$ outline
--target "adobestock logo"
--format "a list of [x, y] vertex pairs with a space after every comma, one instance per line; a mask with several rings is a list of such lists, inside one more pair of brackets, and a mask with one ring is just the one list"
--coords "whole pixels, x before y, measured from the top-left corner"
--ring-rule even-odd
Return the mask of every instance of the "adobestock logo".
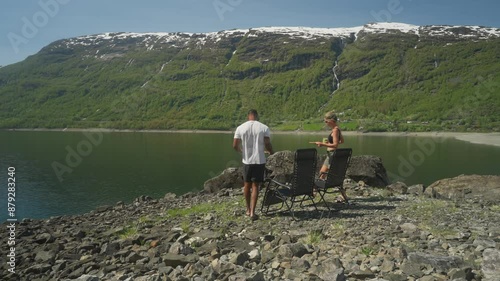
[[[404, 9], [404, 8], [401, 4], [400, 0], [389, 0], [387, 3], [387, 9], [383, 9], [377, 12], [373, 10], [370, 13], [377, 22], [391, 22], [393, 17], [391, 16], [400, 14]], [[413, 0], [407, 0], [411, 2]]]
[[81, 140], [74, 148], [68, 145], [65, 148], [67, 152], [64, 164], [57, 161], [52, 162], [51, 166], [60, 183], [64, 181], [63, 175], [67, 173], [72, 173], [74, 169], [81, 165], [84, 158], [90, 155], [93, 151], [93, 149], [101, 144], [103, 140], [103, 130], [100, 129], [98, 130], [82, 132], [86, 139]]
[[423, 165], [428, 158], [436, 152], [436, 144], [444, 142], [445, 138], [441, 137], [429, 138], [422, 138], [416, 137], [414, 141], [416, 147], [410, 151], [405, 155], [400, 154], [397, 158], [398, 159], [397, 174], [391, 171], [387, 171], [387, 174], [391, 182], [397, 182], [395, 181], [405, 182], [405, 179], [413, 175], [417, 168]]
[[243, 2], [243, 0], [215, 0], [213, 3], [214, 8], [216, 12], [219, 17], [220, 21], [224, 21], [224, 14], [227, 12], [231, 12]]
[[50, 19], [55, 17], [59, 13], [61, 5], [65, 5], [72, 0], [40, 0], [38, 3], [40, 10], [36, 11], [31, 17], [21, 17], [22, 25], [20, 34], [12, 32], [8, 32], [7, 36], [12, 47], [15, 53], [19, 53], [19, 47], [23, 44], [28, 44], [30, 39], [33, 39], [38, 33], [40, 29], [44, 27], [49, 23]]

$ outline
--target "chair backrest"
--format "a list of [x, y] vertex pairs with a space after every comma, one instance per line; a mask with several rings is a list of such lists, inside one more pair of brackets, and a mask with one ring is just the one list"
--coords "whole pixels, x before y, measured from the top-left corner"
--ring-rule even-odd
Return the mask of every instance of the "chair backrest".
[[326, 179], [326, 187], [331, 187], [342, 186], [347, 170], [350, 160], [352, 153], [352, 148], [344, 148], [342, 149], [336, 149], [330, 157], [330, 167]]
[[298, 149], [295, 153], [294, 172], [292, 184], [293, 194], [294, 196], [303, 195], [312, 195], [313, 191], [315, 177], [317, 157], [317, 152], [315, 148], [311, 148], [307, 149]]

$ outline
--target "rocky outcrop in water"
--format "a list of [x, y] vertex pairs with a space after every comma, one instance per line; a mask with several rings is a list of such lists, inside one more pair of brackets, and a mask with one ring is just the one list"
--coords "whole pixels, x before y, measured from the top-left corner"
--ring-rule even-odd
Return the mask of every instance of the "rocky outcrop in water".
[[371, 155], [362, 155], [360, 156], [353, 156], [350, 161], [348, 170], [347, 171], [347, 177], [348, 177], [356, 181], [362, 181], [370, 186], [377, 187], [383, 187], [387, 186], [390, 182], [385, 168], [380, 157]]
[[[370, 155], [352, 156], [346, 177], [357, 182], [362, 181], [369, 186], [378, 187], [384, 187], [388, 185], [389, 181], [386, 170], [380, 157]], [[270, 172], [270, 176], [281, 182], [288, 182], [292, 179], [294, 160], [294, 152], [290, 151], [279, 151], [274, 154], [269, 156], [267, 160], [266, 167]], [[241, 188], [243, 185], [241, 168], [226, 168], [220, 175], [208, 180], [204, 184], [204, 190], [208, 192], [216, 192], [223, 189], [230, 188]], [[317, 170], [319, 171], [325, 159], [326, 155], [320, 153], [317, 160]]]

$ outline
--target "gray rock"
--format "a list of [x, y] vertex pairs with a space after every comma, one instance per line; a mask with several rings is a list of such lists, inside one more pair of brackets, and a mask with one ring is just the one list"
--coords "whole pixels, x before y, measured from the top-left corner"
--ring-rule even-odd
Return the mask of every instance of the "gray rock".
[[337, 258], [328, 258], [320, 263], [318, 266], [312, 267], [309, 271], [314, 274], [321, 278], [322, 280], [326, 280], [345, 281], [346, 277], [344, 273], [344, 269], [341, 261]]
[[85, 270], [86, 268], [82, 266], [83, 267], [78, 267], [71, 271], [67, 276], [67, 277], [71, 279], [75, 279], [81, 277], [85, 272]]
[[387, 258], [385, 258], [380, 268], [380, 271], [383, 272], [391, 272], [393, 271], [395, 267], [395, 263], [391, 260]]
[[294, 152], [286, 150], [284, 151], [279, 151], [268, 157], [266, 164], [266, 168], [272, 171], [271, 176], [277, 179], [277, 180], [287, 182], [291, 177], [293, 173], [294, 159]]
[[184, 266], [190, 263], [194, 263], [198, 260], [198, 256], [194, 255], [187, 255], [189, 256], [180, 255], [169, 253], [162, 255], [162, 259], [165, 265], [168, 266], [176, 267], [180, 265], [180, 266]]
[[215, 193], [223, 189], [230, 189], [241, 188], [243, 185], [243, 177], [242, 168], [227, 168], [219, 175], [204, 182], [204, 191], [211, 193]]
[[125, 261], [128, 263], [135, 263], [140, 260], [144, 258], [145, 257], [143, 257], [138, 254], [134, 252], [133, 252], [125, 258]]
[[285, 244], [279, 247], [278, 251], [278, 255], [284, 258], [286, 258], [299, 257], [299, 258], [308, 253], [307, 249], [303, 244], [299, 243], [295, 243], [293, 244]]
[[259, 250], [257, 249], [255, 249], [251, 251], [248, 254], [249, 260], [254, 261], [260, 261], [261, 259], [261, 255]]
[[227, 240], [221, 241], [217, 243], [217, 247], [220, 249], [231, 250], [235, 252], [241, 252], [245, 251], [249, 252], [249, 251], [253, 250], [253, 247], [249, 245], [249, 240], [235, 239], [233, 240]]
[[86, 232], [85, 232], [82, 230], [79, 229], [77, 230], [73, 233], [73, 237], [75, 237], [81, 239], [85, 237], [86, 236]]
[[371, 155], [363, 155], [359, 156], [352, 156], [347, 173], [347, 177], [357, 182], [362, 181], [370, 186], [375, 187], [383, 187], [387, 186], [390, 182], [385, 168], [382, 163], [382, 159], [380, 157]]
[[301, 271], [307, 271], [311, 266], [311, 264], [305, 259], [294, 257], [292, 260], [291, 267], [295, 269], [297, 269]]
[[191, 236], [194, 237], [199, 237], [206, 240], [213, 239], [217, 239], [221, 237], [221, 233], [219, 232], [208, 230], [201, 230], [201, 231], [196, 233]]
[[435, 182], [425, 189], [425, 194], [435, 198], [441, 198], [457, 200], [472, 199], [479, 199], [485, 202], [495, 203], [500, 201], [500, 176], [484, 175], [461, 175], [457, 177], [439, 180]]
[[[422, 281], [430, 281], [445, 280], [443, 279], [437, 279], [436, 277], [432, 276], [424, 276], [421, 278], [417, 280]], [[454, 281], [456, 280], [451, 280]]]
[[164, 275], [169, 275], [174, 269], [173, 267], [164, 265], [163, 264], [158, 267], [158, 273], [163, 276]]
[[417, 252], [408, 254], [408, 261], [413, 264], [420, 266], [430, 266], [434, 268], [439, 273], [448, 273], [448, 271], [454, 268], [462, 268], [465, 264], [462, 258], [455, 256], [439, 256], [433, 255]]
[[473, 245], [477, 246], [481, 246], [485, 248], [495, 248], [497, 244], [495, 241], [488, 239], [478, 238], [474, 240]]
[[408, 188], [406, 184], [402, 182], [396, 182], [387, 186], [387, 189], [394, 193], [395, 194], [407, 194], [408, 192]]
[[241, 252], [239, 253], [234, 253], [230, 254], [229, 261], [231, 263], [242, 266], [246, 261], [250, 260], [247, 252]]
[[274, 259], [275, 257], [275, 253], [272, 251], [267, 251], [263, 250], [261, 253], [261, 261], [262, 263], [266, 263]]
[[463, 279], [461, 280], [469, 281], [473, 279], [474, 277], [474, 275], [472, 271], [472, 268], [468, 267], [464, 268], [459, 268], [461, 269], [456, 268], [451, 270], [447, 274], [451, 281], [452, 280], [458, 280]]
[[215, 272], [215, 273], [220, 274], [233, 272], [235, 271], [237, 267], [235, 264], [219, 260], [220, 259], [216, 259], [211, 262], [211, 266]]
[[350, 274], [350, 277], [354, 277], [355, 278], [360, 279], [375, 278], [375, 274], [369, 270], [356, 270]]
[[104, 205], [102, 206], [98, 206], [95, 210], [97, 213], [101, 213], [111, 210], [113, 207], [114, 206]]
[[99, 277], [92, 275], [83, 275], [78, 278], [74, 280], [78, 281], [100, 281]]
[[36, 264], [27, 268], [25, 272], [29, 274], [29, 273], [40, 274], [44, 273], [50, 270], [52, 266], [50, 264], [46, 264], [47, 263], [43, 264]]
[[109, 256], [112, 256], [116, 254], [120, 249], [120, 244], [117, 242], [108, 242], [110, 243], [105, 243], [101, 248], [101, 254], [105, 254]]
[[52, 263], [54, 262], [56, 257], [56, 253], [53, 251], [38, 251], [35, 257], [35, 261], [39, 263]]
[[55, 238], [49, 233], [44, 233], [37, 235], [35, 239], [35, 242], [39, 244], [44, 244], [51, 243], [55, 241]]
[[416, 184], [418, 185], [413, 185], [409, 187], [408, 186], [407, 192], [408, 194], [417, 195], [415, 196], [420, 196], [424, 194], [424, 186], [421, 184]]
[[308, 249], [307, 248], [304, 244], [300, 243], [295, 243], [290, 245], [291, 247], [292, 252], [294, 257], [299, 257], [299, 258], [303, 256], [308, 253]]
[[245, 271], [247, 272], [240, 273], [229, 277], [228, 281], [265, 281], [264, 276], [262, 272], [253, 272]]
[[499, 281], [498, 277], [500, 276], [500, 250], [496, 249], [485, 249], [483, 252], [483, 260], [482, 269], [485, 279], [484, 277], [483, 281]]
[[166, 201], [170, 201], [175, 199], [177, 195], [173, 193], [166, 193], [164, 197], [165, 202]]
[[390, 273], [386, 273], [388, 274], [384, 274], [383, 277], [384, 279], [382, 280], [391, 281], [406, 281], [408, 280], [406, 276], [402, 274]]
[[418, 230], [417, 226], [411, 223], [405, 223], [401, 225], [400, 226], [400, 227], [404, 232], [409, 233], [413, 233], [417, 231]]
[[403, 273], [408, 276], [416, 277], [418, 278], [423, 276], [424, 274], [421, 269], [421, 264], [417, 262], [412, 262], [408, 260], [406, 260], [400, 267]]
[[142, 203], [150, 201], [154, 200], [153, 199], [152, 197], [146, 195], [142, 195], [140, 196], [136, 198], [135, 198], [133, 202], [136, 203]]
[[147, 276], [143, 276], [135, 278], [134, 281], [160, 281], [164, 280], [157, 274], [152, 274], [154, 275]]
[[181, 255], [187, 255], [191, 254], [195, 252], [192, 248], [182, 243], [176, 242], [172, 244], [168, 251], [169, 253]]
[[211, 254], [213, 251], [217, 251], [217, 242], [208, 242], [210, 243], [206, 243], [201, 246], [197, 248], [196, 249], [197, 253], [201, 255], [207, 254]]

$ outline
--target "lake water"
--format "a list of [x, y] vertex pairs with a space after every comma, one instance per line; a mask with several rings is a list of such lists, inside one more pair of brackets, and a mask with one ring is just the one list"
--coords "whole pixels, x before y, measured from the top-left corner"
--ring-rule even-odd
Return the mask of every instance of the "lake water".
[[[7, 209], [8, 167], [15, 167], [16, 192], [15, 196], [16, 218], [46, 218], [52, 216], [83, 213], [102, 205], [112, 205], [119, 201], [129, 202], [141, 195], [148, 195], [154, 198], [162, 198], [167, 191], [178, 194], [202, 190], [206, 180], [217, 175], [226, 168], [240, 165], [240, 155], [231, 149], [233, 134], [216, 133], [93, 132], [86, 135], [82, 132], [14, 131], [0, 131], [0, 220], [5, 221], [8, 217]], [[380, 156], [392, 180], [401, 180], [409, 185], [422, 183], [428, 185], [437, 180], [464, 174], [485, 174], [500, 175], [498, 161], [500, 157], [500, 146], [474, 144], [449, 138], [397, 136], [346, 135], [344, 147], [352, 147], [354, 155], [375, 155]], [[323, 139], [323, 134], [273, 134], [272, 140], [275, 151], [312, 147], [308, 142]], [[323, 149], [318, 149], [318, 153], [325, 153]]]

